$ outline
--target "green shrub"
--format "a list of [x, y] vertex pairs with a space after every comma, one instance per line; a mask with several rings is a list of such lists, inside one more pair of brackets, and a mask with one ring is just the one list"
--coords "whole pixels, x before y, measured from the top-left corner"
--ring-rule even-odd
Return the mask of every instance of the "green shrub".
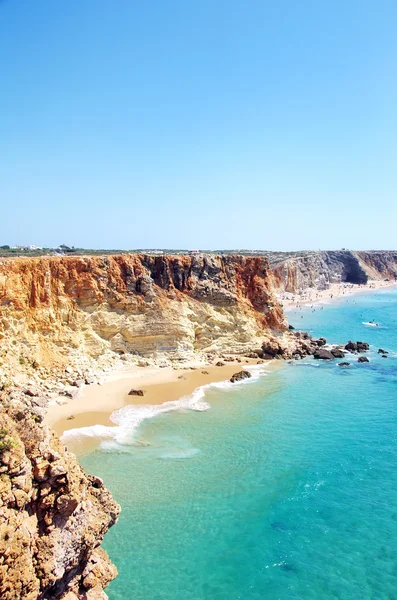
[[16, 447], [18, 445], [17, 444], [13, 437], [9, 435], [7, 429], [0, 429], [0, 453], [9, 450]]

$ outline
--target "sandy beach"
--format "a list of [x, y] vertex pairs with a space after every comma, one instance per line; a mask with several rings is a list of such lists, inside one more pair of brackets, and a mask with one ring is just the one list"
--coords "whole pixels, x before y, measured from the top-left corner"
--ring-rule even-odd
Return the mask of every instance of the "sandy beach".
[[325, 303], [344, 297], [362, 293], [366, 293], [392, 287], [397, 287], [397, 282], [393, 281], [375, 280], [371, 280], [366, 284], [353, 284], [347, 283], [331, 284], [329, 288], [325, 290], [319, 290], [312, 288], [308, 288], [295, 293], [289, 292], [282, 292], [277, 296], [284, 308], [299, 308], [303, 306]]
[[[172, 367], [133, 367], [124, 372], [112, 374], [102, 385], [94, 384], [83, 388], [77, 397], [62, 404], [55, 404], [49, 407], [45, 419], [45, 424], [49, 425], [58, 435], [62, 435], [66, 430], [96, 425], [113, 425], [109, 416], [116, 410], [128, 404], [139, 405], [162, 404], [169, 401], [176, 400], [190, 394], [197, 388], [210, 383], [228, 380], [235, 373], [241, 370], [246, 366], [257, 364], [258, 360], [241, 357], [240, 361], [226, 362], [224, 366], [203, 365], [197, 366], [188, 366], [176, 369]], [[128, 395], [131, 388], [143, 390], [144, 396]]]

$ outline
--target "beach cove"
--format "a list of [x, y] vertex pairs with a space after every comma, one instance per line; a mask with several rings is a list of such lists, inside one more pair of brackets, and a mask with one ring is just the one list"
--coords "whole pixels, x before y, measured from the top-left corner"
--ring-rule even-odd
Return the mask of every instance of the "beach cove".
[[[396, 488], [396, 420], [395, 391], [397, 372], [397, 294], [393, 289], [355, 297], [355, 304], [343, 298], [314, 313], [306, 306], [303, 327], [315, 335], [323, 334], [333, 343], [359, 338], [370, 342], [369, 365], [352, 364], [348, 370], [339, 368], [336, 361], [324, 362], [307, 358], [232, 389], [209, 388], [203, 399], [211, 408], [204, 411], [175, 411], [142, 421], [138, 435], [149, 444], [145, 447], [104, 441], [100, 447], [79, 457], [86, 470], [102, 477], [122, 507], [120, 522], [107, 534], [104, 544], [120, 573], [108, 590], [110, 600], [154, 598], [199, 600], [235, 598], [352, 599], [392, 598], [397, 583], [393, 550], [397, 539], [397, 517], [393, 508]], [[376, 353], [379, 346], [390, 351], [386, 360]], [[378, 328], [363, 325], [373, 317], [380, 323]], [[300, 326], [290, 313], [291, 324]]]

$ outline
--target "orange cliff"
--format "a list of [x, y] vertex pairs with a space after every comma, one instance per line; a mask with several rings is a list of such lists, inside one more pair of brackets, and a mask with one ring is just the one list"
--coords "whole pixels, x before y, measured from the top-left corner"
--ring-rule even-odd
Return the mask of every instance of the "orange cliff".
[[7, 355], [3, 364], [34, 362], [47, 366], [63, 366], [70, 361], [88, 367], [112, 354], [163, 357], [180, 359], [193, 357], [200, 352], [245, 352], [259, 346], [271, 333], [278, 334], [287, 328], [282, 309], [273, 294], [270, 269], [266, 257], [223, 256], [207, 255], [190, 256], [116, 255], [112, 256], [16, 258], [0, 260], [0, 336]]

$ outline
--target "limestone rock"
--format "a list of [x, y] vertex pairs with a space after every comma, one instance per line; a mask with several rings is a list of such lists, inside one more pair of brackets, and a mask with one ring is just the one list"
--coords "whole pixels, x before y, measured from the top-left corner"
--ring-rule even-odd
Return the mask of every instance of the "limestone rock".
[[8, 450], [0, 449], [0, 599], [5, 600], [36, 600], [40, 598], [56, 598], [64, 600], [68, 598], [87, 598], [92, 590], [92, 598], [103, 596], [103, 589], [116, 575], [116, 569], [111, 565], [105, 552], [98, 547], [107, 529], [116, 522], [120, 510], [100, 480], [87, 476], [77, 462], [73, 454], [68, 453], [55, 435], [34, 420], [28, 411], [16, 420], [13, 404], [3, 399], [0, 414], [0, 432], [7, 432]]

